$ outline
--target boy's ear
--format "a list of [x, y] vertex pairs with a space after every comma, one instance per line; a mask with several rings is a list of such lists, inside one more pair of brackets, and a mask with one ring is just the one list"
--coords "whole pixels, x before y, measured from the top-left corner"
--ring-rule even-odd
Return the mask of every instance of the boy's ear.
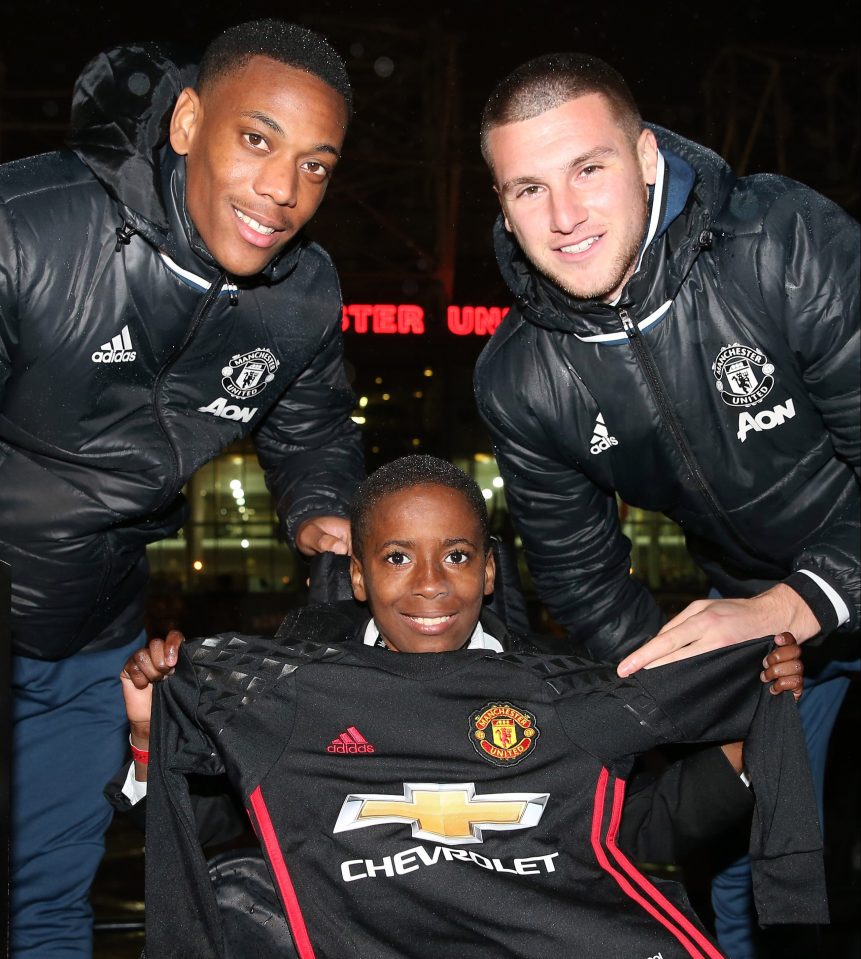
[[493, 552], [489, 548], [486, 558], [485, 565], [485, 577], [484, 596], [490, 595], [494, 589], [496, 568]]
[[352, 590], [355, 598], [362, 602], [367, 601], [367, 594], [365, 588], [364, 579], [361, 561], [354, 555], [351, 556], [350, 571]]

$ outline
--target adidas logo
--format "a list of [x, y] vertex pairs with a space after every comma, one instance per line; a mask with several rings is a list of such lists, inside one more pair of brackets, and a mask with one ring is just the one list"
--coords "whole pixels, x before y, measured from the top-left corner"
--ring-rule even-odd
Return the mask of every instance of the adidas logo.
[[110, 342], [102, 344], [99, 350], [92, 353], [91, 360], [96, 363], [108, 363], [131, 362], [136, 359], [136, 353], [133, 349], [128, 326], [124, 326], [121, 332], [113, 337]]
[[326, 751], [330, 753], [347, 754], [374, 753], [376, 748], [365, 739], [355, 726], [350, 726], [338, 736], [327, 746]]
[[603, 414], [598, 413], [596, 422], [591, 440], [590, 452], [593, 454], [598, 454], [609, 449], [613, 446], [619, 445], [617, 439], [610, 435], [604, 421]]

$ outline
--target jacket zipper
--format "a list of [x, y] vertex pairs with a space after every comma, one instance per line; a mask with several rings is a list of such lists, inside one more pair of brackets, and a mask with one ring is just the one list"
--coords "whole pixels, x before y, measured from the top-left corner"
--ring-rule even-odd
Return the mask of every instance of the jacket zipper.
[[152, 402], [155, 417], [168, 443], [171, 452], [173, 479], [164, 485], [169, 494], [161, 499], [153, 511], [158, 510], [174, 497], [170, 492], [173, 488], [178, 474], [178, 456], [160, 409], [158, 397], [162, 383], [169, 370], [181, 356], [190, 343], [202, 322], [216, 300], [227, 278], [227, 273], [221, 273], [203, 296], [193, 315], [191, 322], [181, 343], [169, 358], [164, 362], [155, 379], [152, 394]]
[[638, 362], [645, 374], [651, 391], [656, 402], [661, 416], [668, 425], [685, 464], [695, 481], [698, 490], [706, 502], [711, 512], [722, 519], [734, 536], [750, 551], [749, 546], [734, 527], [726, 514], [714, 497], [706, 483], [700, 467], [690, 447], [679, 422], [671, 406], [662, 382], [661, 377], [650, 351], [628, 311], [623, 308], [618, 311], [622, 326], [633, 349]]

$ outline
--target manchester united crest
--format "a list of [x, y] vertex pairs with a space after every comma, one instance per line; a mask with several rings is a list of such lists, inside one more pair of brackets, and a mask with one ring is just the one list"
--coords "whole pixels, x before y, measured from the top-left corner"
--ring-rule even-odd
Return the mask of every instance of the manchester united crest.
[[470, 716], [469, 727], [469, 740], [480, 756], [495, 765], [507, 766], [516, 764], [532, 751], [540, 734], [534, 715], [508, 702], [487, 704]]
[[732, 344], [721, 349], [712, 366], [717, 388], [726, 404], [736, 408], [750, 407], [760, 403], [770, 392], [774, 385], [774, 367], [761, 350], [737, 344]]
[[265, 348], [259, 348], [246, 353], [234, 355], [226, 366], [222, 370], [222, 386], [231, 395], [241, 400], [257, 395], [274, 379], [274, 374], [280, 364], [270, 350]]

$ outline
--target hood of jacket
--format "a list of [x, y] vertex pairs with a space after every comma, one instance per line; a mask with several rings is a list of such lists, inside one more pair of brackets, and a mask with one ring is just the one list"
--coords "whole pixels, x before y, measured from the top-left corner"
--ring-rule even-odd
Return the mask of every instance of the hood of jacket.
[[[212, 256], [190, 218], [185, 203], [185, 161], [172, 150], [169, 141], [170, 121], [179, 92], [196, 82], [197, 66], [172, 46], [155, 43], [117, 46], [97, 55], [83, 69], [74, 87], [67, 145], [89, 169], [120, 207], [118, 227], [132, 230], [185, 267], [212, 279], [224, 272]], [[306, 241], [302, 233], [266, 267], [261, 277], [243, 279], [242, 286], [278, 280], [293, 271]]]
[[661, 127], [649, 125], [656, 137], [661, 155], [658, 180], [649, 191], [649, 211], [646, 234], [638, 268], [626, 285], [615, 304], [579, 299], [567, 293], [535, 269], [512, 234], [505, 229], [503, 215], [499, 215], [494, 227], [494, 246], [500, 270], [524, 318], [544, 328], [585, 335], [605, 332], [610, 324], [618, 325], [618, 309], [632, 306], [641, 315], [672, 299], [702, 249], [707, 248], [712, 240], [710, 229], [736, 179], [726, 162], [712, 151]]

